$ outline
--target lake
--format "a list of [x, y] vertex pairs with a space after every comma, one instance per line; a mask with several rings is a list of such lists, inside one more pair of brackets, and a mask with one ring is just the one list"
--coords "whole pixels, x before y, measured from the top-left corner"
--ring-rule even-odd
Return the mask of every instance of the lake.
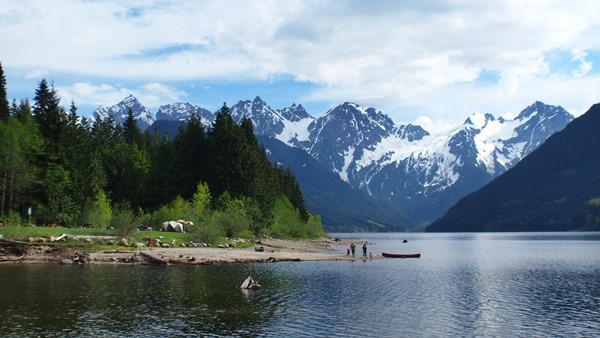
[[[584, 337], [597, 336], [600, 331], [600, 233], [578, 233], [338, 234], [331, 236], [356, 238], [358, 254], [364, 240], [370, 242], [368, 249], [377, 259], [348, 261], [288, 262], [202, 266], [52, 265], [0, 265], [0, 337], [186, 337], [209, 336], [248, 337], [352, 337], [356, 336], [377, 337], [535, 337], [552, 336]], [[254, 292], [242, 292], [238, 286], [249, 274], [264, 287]], [[419, 259], [379, 259], [381, 252], [422, 253]], [[334, 254], [345, 255], [346, 247], [337, 247]]]

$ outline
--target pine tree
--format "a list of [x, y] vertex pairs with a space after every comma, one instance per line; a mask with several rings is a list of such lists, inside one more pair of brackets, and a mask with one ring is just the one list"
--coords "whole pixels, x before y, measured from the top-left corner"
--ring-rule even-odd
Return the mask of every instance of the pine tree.
[[177, 155], [176, 162], [176, 166], [180, 171], [178, 182], [181, 196], [189, 200], [196, 191], [196, 188], [199, 183], [208, 180], [207, 174], [209, 163], [207, 160], [208, 153], [206, 136], [205, 131], [200, 119], [196, 114], [192, 114], [187, 123], [181, 126], [174, 140], [175, 151]]
[[177, 183], [181, 173], [181, 166], [176, 160], [176, 153], [174, 144], [165, 134], [161, 137], [156, 134], [150, 140], [148, 148], [149, 159], [150, 165], [146, 181], [144, 183], [144, 199], [140, 205], [145, 209], [152, 210], [167, 204], [175, 198], [183, 187]]
[[85, 224], [89, 206], [95, 202], [98, 193], [103, 187], [105, 183], [105, 176], [102, 172], [94, 153], [93, 142], [91, 134], [88, 129], [87, 120], [77, 115], [77, 108], [73, 100], [70, 107], [64, 134], [65, 135], [62, 147], [65, 151], [62, 152], [63, 161], [63, 165], [69, 174], [71, 185], [67, 188], [68, 194], [73, 202], [70, 212], [71, 218], [75, 225], [81, 226]]
[[4, 73], [1, 62], [0, 63], [0, 121], [4, 121], [4, 122], [8, 121], [10, 114], [10, 107], [9, 102], [7, 96], [6, 79]]
[[33, 190], [38, 179], [38, 171], [35, 162], [36, 157], [42, 150], [42, 140], [38, 133], [37, 126], [31, 115], [31, 108], [27, 100], [22, 100], [19, 104], [13, 99], [9, 120], [5, 122], [0, 121], [0, 215], [4, 215], [10, 210], [18, 212], [24, 216], [27, 208], [35, 204]]
[[38, 209], [41, 222], [49, 222], [70, 223], [71, 209], [74, 204], [71, 197], [68, 193], [72, 188], [71, 173], [65, 168], [66, 154], [69, 150], [63, 142], [67, 141], [65, 136], [67, 117], [53, 86], [48, 86], [47, 80], [41, 80], [34, 99], [35, 103], [33, 108], [34, 118], [36, 122], [44, 143], [44, 150], [37, 159], [37, 165], [40, 170], [40, 185], [37, 191], [36, 197], [40, 203]]
[[240, 184], [242, 180], [242, 154], [244, 142], [244, 138], [240, 129], [234, 122], [228, 107], [224, 104], [220, 110], [216, 113], [215, 120], [209, 134], [209, 160], [212, 166], [209, 177], [208, 183], [214, 196], [219, 196], [227, 191], [234, 198], [240, 197], [242, 190]]
[[298, 210], [300, 219], [304, 222], [307, 222], [309, 218], [309, 213], [305, 205], [304, 198], [302, 194], [298, 183], [295, 177], [292, 172], [288, 169], [289, 170], [282, 170], [280, 178], [281, 186], [283, 193], [294, 207]]
[[34, 117], [38, 124], [41, 134], [47, 141], [51, 149], [56, 151], [60, 143], [64, 131], [64, 127], [66, 123], [66, 114], [64, 110], [60, 105], [60, 101], [53, 86], [49, 86], [45, 79], [40, 82], [34, 98], [35, 104], [33, 108]]
[[272, 165], [267, 158], [265, 150], [261, 146], [256, 138], [251, 120], [247, 118], [243, 118], [240, 125], [241, 130], [245, 139], [245, 143], [242, 161], [243, 170], [242, 185], [242, 190], [243, 194], [256, 200], [260, 208], [263, 218], [262, 222], [268, 222], [266, 219], [270, 216], [272, 207], [278, 195], [278, 187], [275, 183], [270, 174]]
[[138, 125], [133, 112], [129, 107], [128, 112], [126, 119], [123, 123], [123, 131], [124, 137], [127, 143], [132, 144], [134, 143], [138, 145], [138, 147], [142, 147], [143, 143], [143, 138], [142, 133]]

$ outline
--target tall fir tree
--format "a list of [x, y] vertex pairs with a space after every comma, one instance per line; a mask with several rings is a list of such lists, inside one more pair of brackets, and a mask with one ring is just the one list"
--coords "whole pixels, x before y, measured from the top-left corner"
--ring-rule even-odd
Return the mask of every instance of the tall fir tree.
[[242, 192], [241, 184], [243, 167], [242, 164], [242, 155], [244, 143], [244, 138], [240, 129], [234, 122], [229, 109], [224, 103], [222, 107], [216, 114], [212, 127], [209, 133], [209, 160], [212, 167], [209, 175], [210, 179], [208, 183], [212, 192], [216, 198], [227, 191], [234, 198], [240, 197]]
[[178, 184], [181, 196], [187, 199], [191, 198], [196, 191], [196, 187], [200, 182], [204, 182], [208, 179], [207, 174], [209, 164], [206, 157], [208, 153], [206, 135], [204, 127], [199, 117], [194, 113], [186, 123], [180, 127], [178, 132], [174, 140], [174, 145], [177, 156], [177, 168], [181, 171], [178, 175]]
[[300, 187], [295, 177], [289, 168], [288, 170], [281, 170], [280, 174], [280, 178], [281, 188], [283, 193], [287, 198], [292, 205], [298, 210], [300, 219], [304, 222], [307, 222], [309, 219], [309, 213], [307, 207], [306, 209], [304, 198], [301, 192]]
[[64, 110], [60, 105], [60, 100], [56, 93], [53, 85], [49, 86], [46, 80], [44, 78], [39, 84], [34, 100], [33, 115], [38, 124], [42, 136], [48, 141], [50, 148], [55, 148], [52, 150], [57, 150], [64, 132], [64, 128], [66, 124], [66, 114]]
[[74, 203], [71, 197], [68, 193], [71, 188], [71, 174], [64, 166], [66, 158], [65, 153], [69, 151], [64, 145], [67, 120], [64, 108], [60, 106], [60, 101], [53, 86], [49, 86], [44, 78], [39, 84], [34, 100], [33, 115], [41, 134], [44, 144], [44, 151], [38, 156], [37, 163], [40, 170], [40, 184], [37, 196], [39, 201], [38, 210], [39, 221], [43, 223], [56, 222], [63, 224], [70, 222], [71, 209]]
[[135, 118], [133, 110], [129, 107], [127, 116], [123, 124], [123, 134], [125, 139], [127, 143], [132, 144], [134, 143], [138, 145], [138, 147], [142, 147], [143, 143], [143, 136], [141, 131]]
[[245, 144], [242, 161], [243, 170], [242, 185], [242, 193], [256, 200], [264, 217], [268, 217], [276, 199], [278, 194], [278, 187], [275, 180], [273, 180], [270, 174], [270, 170], [271, 164], [268, 160], [265, 150], [261, 146], [256, 138], [252, 122], [249, 118], [243, 118], [240, 124], [240, 127], [245, 140]]
[[0, 121], [0, 214], [5, 215], [8, 210], [15, 211], [24, 216], [26, 209], [36, 204], [34, 189], [39, 179], [38, 168], [35, 164], [36, 157], [42, 152], [42, 140], [37, 129], [37, 125], [31, 115], [31, 108], [27, 100], [23, 100], [18, 104], [14, 99], [10, 109], [9, 121], [4, 122]]
[[155, 133], [149, 142], [148, 150], [150, 167], [149, 168], [143, 195], [144, 199], [141, 202], [141, 207], [147, 210], [153, 210], [158, 209], [161, 205], [165, 205], [176, 198], [183, 187], [177, 183], [182, 171], [183, 166], [176, 159], [176, 153], [174, 144], [166, 135], [160, 136]]
[[10, 114], [10, 104], [7, 97], [7, 85], [5, 75], [2, 67], [2, 63], [0, 61], [0, 121], [4, 121], [4, 122], [8, 121]]
[[64, 162], [64, 166], [70, 174], [71, 184], [68, 188], [68, 193], [71, 197], [73, 204], [71, 211], [73, 225], [82, 226], [86, 223], [86, 213], [91, 205], [95, 202], [97, 194], [103, 187], [105, 183], [105, 177], [99, 166], [95, 157], [91, 133], [88, 131], [87, 119], [78, 117], [77, 108], [72, 100], [65, 128], [65, 135], [63, 143], [63, 147], [66, 151], [63, 152]]

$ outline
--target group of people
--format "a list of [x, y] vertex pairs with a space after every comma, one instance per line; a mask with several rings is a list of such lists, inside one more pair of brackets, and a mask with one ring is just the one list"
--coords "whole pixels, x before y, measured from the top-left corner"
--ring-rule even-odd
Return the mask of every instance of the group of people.
[[[351, 242], [350, 247], [351, 248], [347, 249], [347, 256], [350, 256], [351, 253], [352, 257], [355, 257], [356, 245], [354, 242]], [[365, 241], [362, 247], [363, 257], [367, 258], [367, 242]], [[369, 253], [369, 258], [372, 258], [372, 252]]]

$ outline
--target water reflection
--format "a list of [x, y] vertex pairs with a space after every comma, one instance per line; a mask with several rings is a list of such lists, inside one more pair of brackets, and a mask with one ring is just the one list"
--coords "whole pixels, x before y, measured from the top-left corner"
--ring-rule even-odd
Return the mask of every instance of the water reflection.
[[[570, 234], [563, 238], [508, 234], [481, 236], [477, 235], [379, 234], [360, 234], [375, 244], [368, 249], [377, 255], [382, 251], [403, 250], [423, 253], [420, 259], [389, 259], [210, 266], [104, 266], [10, 265], [0, 266], [0, 327], [3, 336], [85, 337], [96, 336], [126, 337], [169, 336], [319, 336], [336, 337], [359, 336], [395, 337], [402, 336], [592, 336], [600, 332], [600, 248], [599, 242]], [[258, 280], [263, 288], [246, 294], [238, 286], [249, 275]]]

